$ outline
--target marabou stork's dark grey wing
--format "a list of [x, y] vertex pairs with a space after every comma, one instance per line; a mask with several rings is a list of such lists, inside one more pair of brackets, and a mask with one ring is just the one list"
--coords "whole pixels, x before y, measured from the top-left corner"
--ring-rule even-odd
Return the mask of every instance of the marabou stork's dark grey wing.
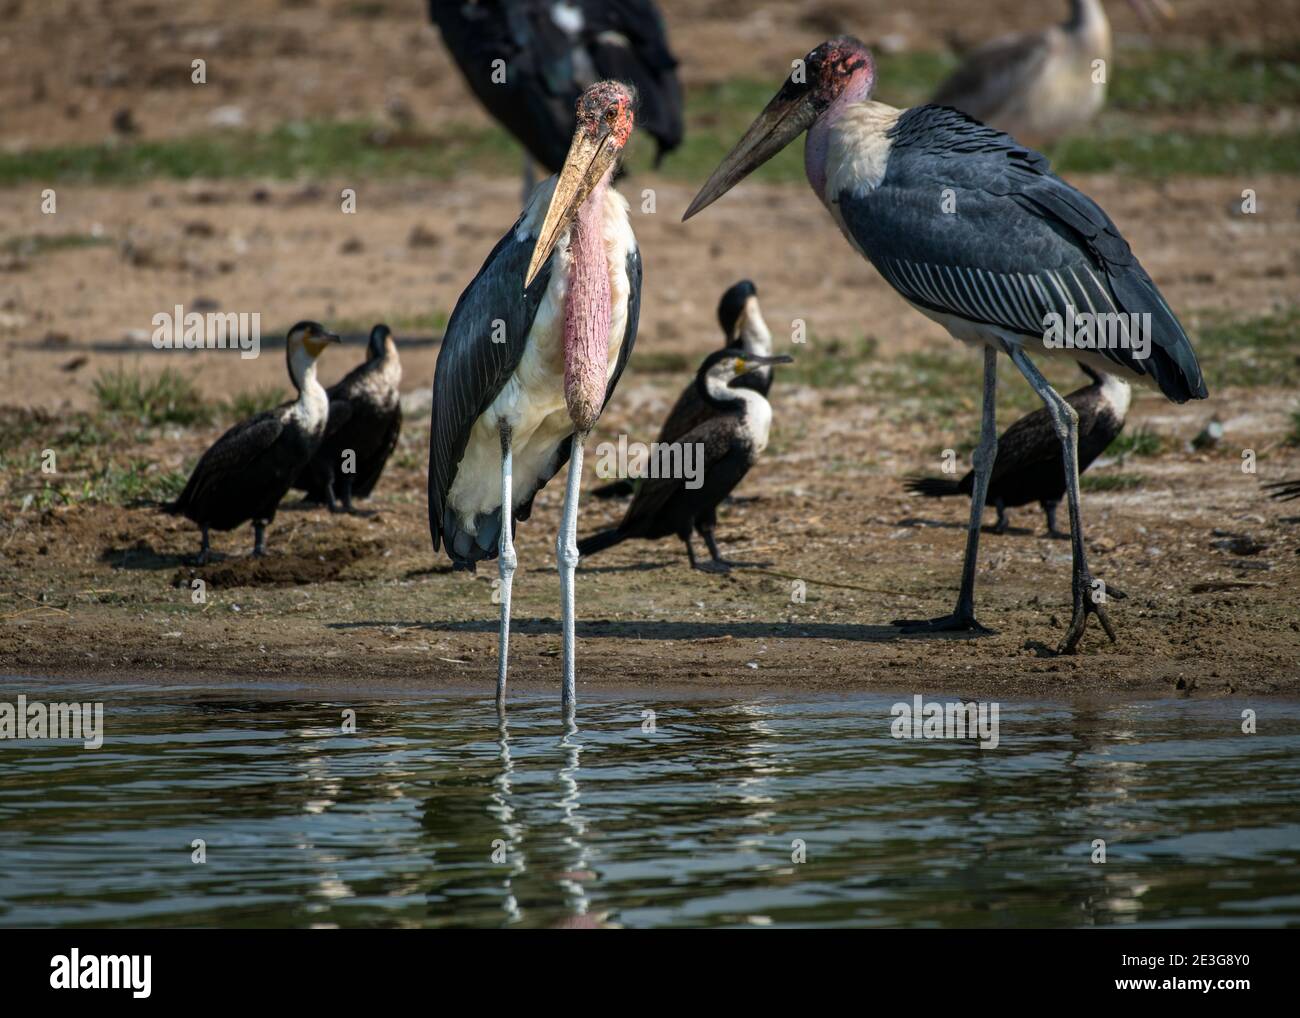
[[637, 126], [657, 139], [660, 155], [680, 144], [682, 133], [682, 99], [676, 76], [677, 63], [669, 49], [663, 22], [651, 0], [571, 0], [557, 16], [557, 0], [429, 0], [430, 19], [438, 25], [448, 49], [474, 93], [493, 116], [514, 135], [537, 161], [555, 173], [561, 169], [576, 124], [575, 105], [584, 88], [600, 78], [615, 78], [635, 87], [640, 95]]
[[[918, 306], [1042, 342], [1045, 314], [1056, 313], [1069, 323], [1067, 312], [1150, 313], [1150, 356], [1140, 360], [1129, 347], [1096, 351], [1138, 375], [1149, 375], [1167, 397], [1179, 403], [1207, 395], [1199, 364], [1184, 330], [1114, 224], [1096, 203], [1051, 173], [1047, 160], [1008, 137], [948, 107], [922, 106], [905, 111], [888, 132], [892, 145], [879, 187], [861, 194], [845, 190], [837, 199], [846, 227], [868, 258], [898, 292]], [[954, 212], [943, 213], [944, 201], [951, 201]]]
[[[520, 229], [526, 210], [489, 255], [476, 277], [461, 295], [448, 322], [437, 358], [433, 388], [428, 488], [430, 525], [434, 548], [438, 550], [446, 525], [447, 497], [475, 421], [486, 411], [517, 367], [523, 353], [539, 305], [550, 282], [553, 258], [549, 258], [525, 292], [523, 282], [537, 237]], [[502, 340], [494, 343], [494, 334]]]
[[1009, 98], [1031, 88], [1050, 52], [1046, 32], [1010, 36], [991, 41], [968, 54], [961, 64], [939, 87], [930, 101], [935, 105], [954, 107], [981, 121], [993, 119], [1006, 105]]
[[637, 129], [653, 135], [658, 145], [656, 164], [666, 153], [680, 146], [683, 135], [683, 100], [676, 72], [678, 62], [670, 49], [663, 19], [653, 0], [584, 0], [582, 7], [584, 11], [586, 47], [601, 78], [618, 80], [634, 86], [638, 92]]
[[[642, 282], [642, 262], [638, 247], [634, 248], [627, 256], [626, 269], [629, 285], [627, 314], [624, 337], [614, 371], [609, 380], [602, 407], [602, 412], [612, 397], [634, 347], [639, 323]], [[556, 459], [550, 471], [543, 476], [538, 486], [538, 490], [570, 461], [572, 450], [572, 437], [564, 440], [558, 448]], [[533, 499], [531, 497], [516, 510], [516, 519], [527, 520], [531, 513]]]

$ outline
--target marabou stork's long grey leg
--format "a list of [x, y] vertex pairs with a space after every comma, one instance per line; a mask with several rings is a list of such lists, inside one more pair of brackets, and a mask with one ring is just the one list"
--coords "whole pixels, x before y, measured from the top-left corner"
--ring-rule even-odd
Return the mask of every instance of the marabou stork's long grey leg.
[[[1058, 653], [1074, 653], [1083, 634], [1088, 614], [1095, 613], [1112, 642], [1118, 642], [1104, 606], [1106, 594], [1094, 591], [1093, 580], [1087, 565], [1081, 523], [1077, 442], [1078, 438], [1078, 415], [1072, 406], [1054, 390], [1026, 353], [1020, 347], [1011, 347], [1010, 354], [1015, 364], [1044, 402], [1062, 444], [1065, 467], [1073, 558], [1073, 589], [1074, 611], [1070, 626], [1058, 649]], [[1109, 596], [1124, 597], [1121, 592], [1111, 589]]]
[[562, 709], [572, 712], [575, 702], [575, 599], [574, 588], [576, 568], [579, 560], [577, 544], [577, 517], [583, 460], [583, 450], [587, 433], [573, 435], [561, 526], [557, 540], [557, 565], [560, 573], [562, 610], [562, 664], [563, 668]]
[[504, 705], [508, 666], [508, 656], [511, 609], [512, 584], [517, 565], [517, 558], [512, 536], [513, 513], [512, 508], [512, 428], [503, 422], [500, 426], [500, 437], [502, 458], [501, 495], [501, 517], [499, 543], [500, 604], [501, 608], [498, 655], [497, 701], [499, 707]]
[[265, 520], [255, 520], [253, 523], [255, 539], [252, 555], [256, 557], [262, 557], [266, 556], [265, 534], [267, 523]]
[[982, 423], [979, 443], [973, 455], [975, 478], [960, 592], [955, 610], [949, 615], [929, 620], [896, 620], [893, 624], [910, 633], [957, 631], [992, 633], [975, 619], [973, 596], [979, 540], [989, 481], [997, 452], [996, 399], [997, 350], [990, 346], [984, 349], [984, 377]]

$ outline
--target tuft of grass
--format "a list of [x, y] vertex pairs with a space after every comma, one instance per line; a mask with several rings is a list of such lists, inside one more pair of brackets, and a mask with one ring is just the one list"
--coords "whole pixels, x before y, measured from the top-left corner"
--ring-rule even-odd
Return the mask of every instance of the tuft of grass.
[[225, 409], [226, 416], [233, 421], [243, 420], [280, 405], [288, 398], [285, 391], [281, 386], [269, 385], [239, 392], [228, 400]]
[[1107, 451], [1120, 458], [1131, 456], [1155, 456], [1163, 453], [1169, 444], [1165, 437], [1144, 427], [1123, 431], [1112, 443]]
[[1054, 169], [1060, 173], [1112, 173], [1160, 179], [1176, 175], [1227, 176], [1256, 173], [1300, 174], [1300, 132], [1255, 132], [1238, 134], [1168, 131], [1155, 133], [1123, 134], [1082, 134], [1062, 141], [1052, 150]]
[[66, 234], [37, 234], [8, 238], [0, 247], [6, 253], [29, 257], [37, 256], [42, 254], [112, 244], [111, 238], [101, 235], [68, 233]]
[[792, 351], [795, 358], [793, 364], [781, 367], [781, 384], [801, 384], [819, 388], [831, 388], [861, 384], [868, 378], [868, 366], [877, 356], [879, 344], [875, 337], [863, 336], [849, 341], [834, 336], [829, 338], [810, 334], [804, 343]]
[[1086, 473], [1080, 477], [1080, 490], [1104, 492], [1109, 491], [1125, 491], [1139, 487], [1144, 483], [1144, 479], [1141, 475], [1126, 473]]
[[1297, 355], [1294, 340], [1300, 325], [1300, 307], [1294, 307], [1281, 313], [1239, 320], [1207, 316], [1208, 322], [1197, 322], [1193, 330], [1193, 343], [1211, 391], [1221, 386], [1300, 386], [1300, 359]]
[[146, 376], [138, 371], [121, 367], [101, 372], [94, 382], [94, 389], [101, 411], [126, 416], [145, 424], [175, 423], [186, 426], [207, 423], [212, 418], [212, 409], [203, 399], [190, 379], [171, 368], [165, 368], [158, 375]]

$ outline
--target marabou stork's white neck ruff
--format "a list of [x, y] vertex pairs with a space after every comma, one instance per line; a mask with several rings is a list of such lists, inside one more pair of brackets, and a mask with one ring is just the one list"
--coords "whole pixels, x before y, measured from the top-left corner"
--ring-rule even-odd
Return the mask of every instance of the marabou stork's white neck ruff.
[[616, 385], [635, 341], [641, 282], [640, 256], [630, 227], [627, 202], [609, 186], [615, 165], [632, 131], [635, 98], [626, 85], [601, 81], [584, 92], [577, 105], [578, 124], [562, 172], [538, 186], [521, 217], [494, 250], [453, 310], [438, 358], [430, 442], [429, 507], [434, 549], [442, 545], [458, 568], [473, 568], [477, 561], [498, 557], [501, 577], [498, 700], [505, 698], [511, 589], [517, 562], [512, 537], [513, 521], [528, 519], [535, 494], [569, 461], [569, 473], [557, 551], [562, 596], [564, 704], [571, 709], [574, 698], [574, 575], [578, 559], [576, 532], [583, 443]]
[[[1029, 352], [1068, 356], [1110, 374], [1152, 385], [1177, 403], [1207, 395], [1199, 364], [1181, 325], [1110, 219], [1093, 201], [1052, 174], [1047, 159], [955, 110], [929, 105], [900, 111], [870, 100], [876, 68], [867, 47], [852, 37], [838, 37], [810, 52], [691, 202], [684, 219], [702, 210], [807, 130], [809, 135], [805, 158], [808, 180], [847, 238], [904, 299], [960, 340], [983, 348], [985, 373], [982, 425], [961, 590], [955, 612], [939, 619], [899, 622], [906, 632], [985, 631], [975, 619], [973, 593], [980, 522], [997, 445], [995, 414], [997, 352], [1008, 355], [1044, 401], [1062, 446], [1071, 516], [1074, 616], [1060, 649], [1074, 651], [1091, 613], [1114, 640], [1113, 630], [1086, 563], [1078, 501], [1078, 423], [1076, 411], [1043, 379]], [[1086, 349], [1046, 343], [1051, 321], [1075, 323], [1077, 314], [1145, 317], [1145, 335]]]

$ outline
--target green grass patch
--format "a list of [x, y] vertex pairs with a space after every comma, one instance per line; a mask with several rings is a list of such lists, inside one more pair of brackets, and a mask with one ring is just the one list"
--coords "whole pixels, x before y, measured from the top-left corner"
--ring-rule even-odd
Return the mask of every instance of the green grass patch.
[[100, 409], [106, 413], [122, 415], [149, 425], [173, 423], [187, 426], [206, 423], [212, 419], [212, 409], [203, 399], [189, 378], [170, 368], [151, 376], [122, 367], [100, 372], [93, 385]]
[[[448, 123], [431, 130], [396, 128], [356, 120], [288, 122], [266, 132], [226, 131], [186, 138], [64, 146], [0, 154], [0, 187], [31, 181], [125, 183], [162, 179], [401, 177], [448, 179], [459, 173], [518, 174], [520, 148], [501, 128]], [[1126, 113], [1224, 111], [1245, 105], [1290, 109], [1300, 103], [1300, 64], [1288, 53], [1255, 54], [1210, 49], [1185, 52], [1122, 51], [1113, 61], [1108, 108]], [[1139, 122], [1117, 131], [1089, 131], [1056, 147], [1055, 161], [1063, 172], [1112, 172], [1159, 177], [1177, 173], [1220, 175], [1248, 172], [1300, 173], [1300, 132], [1213, 134], [1143, 131]], [[698, 183], [712, 171], [781, 84], [777, 79], [743, 78], [689, 89], [686, 98], [687, 131], [684, 145], [664, 161], [664, 174]], [[923, 102], [958, 62], [953, 55], [933, 52], [879, 54], [879, 99], [902, 107]], [[803, 181], [803, 146], [796, 143], [756, 172], [755, 179], [783, 183]], [[634, 172], [648, 168], [654, 148], [646, 137], [635, 138], [630, 159]]]
[[1165, 437], [1144, 427], [1139, 427], [1134, 429], [1127, 429], [1114, 440], [1108, 449], [1109, 453], [1121, 458], [1132, 456], [1158, 456], [1169, 447], [1169, 443]]
[[5, 253], [14, 254], [24, 257], [32, 257], [48, 253], [112, 244], [111, 238], [100, 235], [70, 233], [72, 234], [37, 234], [8, 238], [0, 246]]
[[1080, 477], [1080, 490], [1101, 492], [1112, 491], [1126, 491], [1140, 487], [1144, 482], [1144, 478], [1140, 475], [1128, 473], [1086, 473]]
[[1300, 355], [1297, 351], [1296, 337], [1300, 330], [1300, 308], [1293, 308], [1281, 313], [1242, 320], [1232, 320], [1219, 316], [1202, 316], [1189, 330], [1210, 390], [1225, 386], [1300, 386]]
[[244, 420], [281, 404], [287, 399], [287, 393], [281, 386], [269, 385], [239, 392], [227, 401], [225, 409], [225, 416], [232, 421]]

